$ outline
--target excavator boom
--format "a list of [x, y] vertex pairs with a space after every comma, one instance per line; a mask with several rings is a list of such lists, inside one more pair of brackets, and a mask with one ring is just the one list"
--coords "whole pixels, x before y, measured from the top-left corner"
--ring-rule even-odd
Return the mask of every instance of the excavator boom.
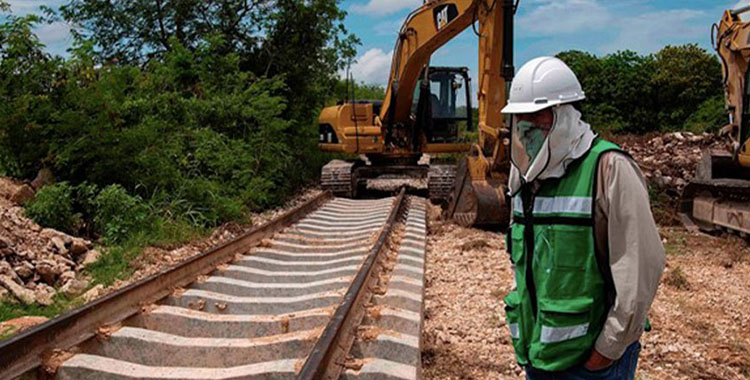
[[[513, 20], [516, 4], [511, 0], [431, 0], [410, 13], [401, 28], [394, 49], [388, 84], [383, 102], [352, 102], [324, 109], [320, 118], [320, 145], [323, 150], [367, 155], [367, 161], [335, 161], [323, 168], [322, 185], [340, 195], [355, 196], [364, 183], [383, 173], [393, 177], [408, 172], [414, 176], [425, 171], [431, 199], [449, 201], [446, 216], [465, 224], [486, 224], [507, 225], [508, 208], [504, 203], [508, 169], [507, 129], [500, 111], [506, 102], [507, 85], [513, 77]], [[469, 27], [473, 28], [479, 39], [478, 68], [478, 141], [467, 145], [458, 136], [456, 95], [445, 97], [462, 86], [451, 75], [457, 77], [463, 74], [468, 88], [468, 76], [459, 69], [435, 71], [429, 67], [432, 54]], [[471, 152], [458, 166], [458, 179], [454, 180], [456, 169], [445, 165], [419, 166], [416, 161], [422, 154], [461, 153]], [[467, 98], [466, 111], [469, 115], [464, 121], [471, 129], [470, 102]], [[430, 85], [441, 84], [440, 97], [431, 92]]]

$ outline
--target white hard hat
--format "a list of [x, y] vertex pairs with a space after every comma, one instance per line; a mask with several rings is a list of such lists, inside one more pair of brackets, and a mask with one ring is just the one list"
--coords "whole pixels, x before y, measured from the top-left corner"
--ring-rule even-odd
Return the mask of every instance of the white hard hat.
[[585, 96], [580, 83], [571, 69], [560, 59], [553, 57], [540, 57], [532, 60], [522, 66], [512, 82], [508, 104], [501, 112], [506, 114], [527, 113], [533, 113], [552, 106], [584, 100]]

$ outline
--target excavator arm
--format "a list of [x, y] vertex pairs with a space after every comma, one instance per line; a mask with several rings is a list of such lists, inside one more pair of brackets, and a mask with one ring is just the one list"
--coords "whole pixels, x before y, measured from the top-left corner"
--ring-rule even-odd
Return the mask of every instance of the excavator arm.
[[394, 51], [388, 87], [379, 119], [389, 128], [408, 122], [416, 85], [424, 68], [429, 65], [430, 56], [439, 48], [469, 27], [473, 27], [479, 39], [478, 59], [479, 77], [478, 83], [479, 131], [477, 143], [472, 146], [469, 156], [459, 163], [456, 179], [444, 216], [466, 226], [478, 224], [506, 226], [508, 221], [508, 208], [505, 202], [505, 187], [509, 165], [506, 139], [508, 132], [500, 111], [506, 102], [507, 85], [514, 75], [513, 58], [513, 18], [517, 4], [510, 0], [437, 0], [428, 2], [410, 14], [400, 30]]
[[725, 11], [721, 21], [718, 25], [714, 25], [712, 36], [715, 44], [715, 48], [722, 62], [724, 83], [729, 124], [725, 127], [724, 132], [728, 133], [732, 141], [733, 155], [743, 167], [750, 167], [750, 86], [748, 86], [750, 59], [750, 23], [744, 22], [739, 18], [741, 14], [750, 12], [750, 6], [743, 8]]
[[750, 6], [725, 11], [720, 22], [712, 27], [712, 41], [722, 63], [726, 105], [729, 122], [721, 132], [730, 136], [730, 150], [705, 150], [697, 167], [695, 177], [683, 190], [680, 205], [683, 222], [690, 228], [695, 226], [708, 231], [723, 230], [735, 232], [745, 236], [750, 235], [750, 81], [750, 23], [741, 19], [742, 14], [750, 14]]

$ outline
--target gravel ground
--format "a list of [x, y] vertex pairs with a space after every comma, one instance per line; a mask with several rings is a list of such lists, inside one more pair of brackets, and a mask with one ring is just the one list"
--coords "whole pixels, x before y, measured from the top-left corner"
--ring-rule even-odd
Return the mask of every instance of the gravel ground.
[[[661, 228], [668, 255], [667, 269], [650, 314], [654, 329], [642, 338], [643, 348], [637, 376], [640, 380], [682, 379], [719, 380], [750, 380], [750, 250], [746, 242], [736, 237], [689, 234], [683, 228]], [[429, 246], [426, 266], [425, 323], [423, 333], [423, 363], [425, 379], [523, 379], [523, 373], [515, 362], [504, 317], [502, 297], [510, 291], [512, 276], [502, 235], [475, 229], [466, 229], [438, 221], [438, 208], [431, 211]]]

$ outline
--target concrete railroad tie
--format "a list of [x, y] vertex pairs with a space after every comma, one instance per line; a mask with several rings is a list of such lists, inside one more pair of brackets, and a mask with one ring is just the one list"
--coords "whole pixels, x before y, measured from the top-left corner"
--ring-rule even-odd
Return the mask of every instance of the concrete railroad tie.
[[[293, 379], [344, 297], [390, 214], [394, 199], [360, 200], [335, 198], [295, 224], [278, 233], [267, 243], [253, 249], [230, 265], [221, 267], [183, 290], [166, 297], [155, 306], [123, 322], [123, 327], [102, 339], [92, 339], [80, 346], [80, 352], [64, 362], [57, 372], [57, 379], [196, 379]], [[419, 379], [421, 374], [420, 353], [424, 279], [423, 275], [426, 234], [426, 201], [412, 196], [408, 201], [405, 231], [387, 290], [372, 300], [379, 310], [378, 316], [368, 315], [359, 328], [380, 332], [372, 339], [357, 339], [349, 355], [364, 363], [356, 369], [347, 369], [341, 377], [347, 379]]]

